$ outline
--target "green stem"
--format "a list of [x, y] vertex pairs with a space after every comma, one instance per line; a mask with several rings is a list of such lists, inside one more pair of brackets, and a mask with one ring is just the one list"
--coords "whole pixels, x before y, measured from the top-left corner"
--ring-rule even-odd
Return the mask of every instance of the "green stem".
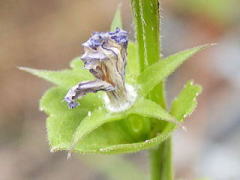
[[[142, 71], [152, 64], [160, 60], [161, 59], [160, 24], [159, 4], [158, 0], [131, 0], [132, 7], [135, 24], [136, 37], [138, 48], [139, 62], [141, 70]], [[171, 137], [161, 144], [154, 150], [150, 150], [152, 179], [155, 180], [172, 180], [172, 169], [171, 146]], [[153, 100], [159, 104], [166, 109], [165, 90], [165, 84], [166, 83], [162, 82], [149, 93], [149, 99]], [[165, 126], [164, 122], [160, 128], [160, 129]]]
[[173, 179], [172, 166], [172, 159], [171, 138], [158, 145], [156, 149], [150, 150], [149, 155], [150, 153], [151, 176], [151, 180], [171, 180]]
[[145, 66], [146, 66], [145, 57], [144, 43], [143, 36], [143, 27], [142, 14], [140, 4], [140, 0], [132, 0], [131, 2], [132, 6], [132, 10], [135, 22], [135, 26], [136, 38], [138, 47], [138, 51], [139, 59], [140, 70], [143, 71]]
[[[161, 54], [160, 30], [160, 24], [159, 5], [158, 0], [131, 0], [132, 4], [133, 13], [135, 24], [136, 33], [136, 37], [138, 48], [139, 61], [141, 72], [150, 65], [160, 60], [161, 58], [160, 54]], [[149, 97], [154, 101], [165, 107], [165, 90], [164, 92], [165, 87], [164, 82], [158, 85], [150, 94]]]
[[156, 62], [160, 59], [160, 45], [161, 45], [159, 36], [160, 32], [160, 27], [159, 29], [160, 24], [159, 11], [158, 0], [132, 0], [133, 13], [135, 22], [136, 32], [136, 36], [138, 47], [138, 51], [141, 70], [142, 71], [148, 66]]

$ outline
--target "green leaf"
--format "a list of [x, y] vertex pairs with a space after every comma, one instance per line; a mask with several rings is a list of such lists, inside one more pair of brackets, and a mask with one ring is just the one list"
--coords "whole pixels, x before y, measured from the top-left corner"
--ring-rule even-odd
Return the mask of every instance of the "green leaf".
[[[135, 152], [150, 148], [160, 143], [169, 137], [173, 130], [178, 127], [174, 124], [170, 123], [168, 128], [164, 129], [162, 133], [151, 139], [143, 141], [139, 139], [132, 138], [124, 128], [122, 119], [126, 117], [127, 115], [136, 114], [147, 117], [162, 119], [172, 118], [172, 116], [168, 114], [158, 105], [151, 101], [142, 99], [137, 102], [133, 107], [124, 113], [110, 113], [105, 111], [104, 108], [95, 110], [95, 108], [101, 106], [100, 104], [94, 106], [91, 103], [95, 101], [94, 97], [85, 101], [81, 98], [79, 108], [72, 110], [68, 109], [67, 107], [61, 100], [66, 90], [63, 88], [52, 88], [44, 95], [41, 101], [41, 108], [47, 111], [50, 115], [47, 120], [48, 138], [53, 151], [60, 150], [69, 150], [72, 144], [73, 137], [75, 137], [75, 142], [77, 145], [74, 150], [83, 153], [124, 153]], [[190, 81], [185, 87], [180, 94], [174, 101], [172, 105], [171, 112], [178, 120], [182, 120], [186, 115], [190, 114], [196, 105], [196, 96], [200, 93], [201, 89], [198, 85], [193, 85]], [[88, 115], [89, 109], [93, 112], [90, 117]]]
[[75, 85], [80, 82], [85, 80], [89, 80], [93, 79], [93, 76], [85, 69], [84, 68], [83, 63], [80, 59], [80, 57], [76, 57], [71, 61], [70, 66], [72, 69], [58, 71], [54, 71], [46, 70], [36, 69], [25, 67], [19, 67], [19, 69], [27, 72], [52, 83], [56, 85], [64, 87], [69, 88]]
[[[124, 153], [135, 152], [146, 149], [150, 148], [160, 143], [166, 139], [171, 133], [170, 129], [168, 133], [166, 132], [156, 137], [142, 142], [138, 142], [130, 137], [122, 127], [121, 121], [115, 121], [113, 122], [104, 124], [104, 125], [98, 128], [80, 141], [78, 143], [74, 150], [81, 153], [92, 153], [109, 154]], [[78, 126], [81, 122], [83, 118], [84, 113], [66, 113], [60, 116], [56, 115], [57, 116], [49, 116], [47, 120], [48, 137], [49, 141], [52, 151], [63, 150], [70, 150], [72, 143], [72, 138], [75, 131]]]
[[153, 118], [160, 120], [162, 120], [174, 123], [178, 123], [172, 115], [171, 115], [164, 109], [159, 105], [156, 103], [150, 100], [142, 98], [140, 98], [133, 107], [126, 112], [126, 113], [131, 114], [135, 114], [140, 115], [144, 117]]
[[139, 64], [138, 61], [137, 47], [136, 43], [130, 41], [128, 45], [128, 49], [127, 50], [128, 54], [127, 58], [126, 75], [126, 80], [130, 83], [136, 83], [137, 77], [139, 76], [140, 70]]
[[162, 81], [165, 79], [172, 73], [185, 61], [198, 52], [212, 45], [204, 45], [202, 46], [196, 47], [191, 49], [185, 50], [170, 56], [150, 66], [139, 76], [138, 81], [141, 86], [140, 90], [142, 95], [145, 96], [157, 85]]
[[175, 116], [179, 121], [181, 121], [191, 114], [196, 107], [197, 105], [197, 99], [196, 101], [197, 96], [201, 93], [202, 89], [201, 86], [197, 85], [194, 85], [192, 81], [189, 81], [185, 86], [178, 96], [175, 99], [172, 104], [171, 109], [171, 114]]
[[40, 110], [41, 110], [50, 115], [51, 114], [63, 114], [69, 112], [75, 113], [81, 111], [89, 111], [94, 109], [102, 105], [102, 101], [97, 94], [90, 94], [87, 96], [85, 96], [79, 100], [80, 105], [74, 109], [69, 109], [67, 105], [63, 100], [68, 90], [64, 88], [58, 87], [53, 87], [55, 88], [50, 88], [42, 97], [40, 101]]
[[85, 113], [83, 110], [75, 113], [73, 113], [69, 112], [60, 114], [59, 115], [55, 114], [50, 115], [47, 119], [47, 130], [49, 143], [51, 147], [52, 151], [53, 151], [60, 148], [61, 150], [65, 150], [69, 149], [72, 140], [72, 136], [76, 128], [83, 118], [86, 116], [87, 112], [85, 109]]
[[[134, 142], [132, 138], [128, 135], [122, 127], [121, 121], [114, 121], [116, 122], [107, 123], [98, 128], [80, 141], [78, 143], [74, 150], [81, 153], [101, 153], [101, 148], [106, 147], [113, 145], [119, 144], [132, 143]], [[48, 137], [49, 141], [52, 151], [63, 150], [71, 150], [72, 145], [72, 139], [75, 132], [82, 120], [87, 117], [87, 113], [71, 113], [70, 112], [60, 115], [51, 115], [47, 120]]]
[[[186, 118], [186, 116], [191, 114], [195, 108], [197, 104], [197, 100], [196, 99], [198, 95], [199, 95], [201, 91], [201, 87], [198, 85], [194, 85], [193, 82], [189, 81], [185, 86], [176, 99], [173, 101], [171, 109], [171, 114], [175, 116], [179, 121], [184, 121], [182, 120]], [[123, 144], [115, 145], [104, 148], [103, 147], [100, 152], [109, 154], [114, 153], [112, 154], [118, 153], [135, 152], [151, 148], [159, 144], [168, 138], [173, 132], [177, 127], [177, 126], [171, 123], [169, 123], [165, 129], [160, 134], [153, 138], [148, 140], [146, 140], [143, 142], [134, 143], [130, 144]]]
[[124, 117], [124, 114], [122, 113], [111, 113], [107, 112], [103, 107], [92, 112], [89, 111], [88, 116], [87, 116], [83, 119], [78, 127], [75, 132], [73, 137], [73, 141], [71, 149], [73, 149], [79, 141], [94, 130], [106, 123], [108, 122], [108, 123], [112, 121], [119, 120]]
[[[68, 150], [72, 144], [73, 136], [81, 121], [88, 117], [88, 112], [93, 111], [98, 107], [104, 106], [99, 101], [96, 94], [86, 96], [79, 100], [80, 104], [76, 109], [68, 109], [67, 105], [62, 101], [66, 91], [64, 88], [56, 87], [58, 88], [52, 88], [47, 91], [41, 99], [40, 104], [41, 109], [45, 111], [49, 116], [47, 120], [47, 126], [49, 143], [53, 151], [56, 150]], [[121, 143], [128, 143], [133, 142], [131, 137], [123, 129], [121, 123], [118, 122], [114, 123], [109, 123], [98, 128], [93, 132], [86, 137], [78, 144], [81, 147], [76, 147], [76, 150], [83, 152], [96, 152], [102, 147], [107, 147], [105, 146]], [[96, 120], [99, 121], [99, 119]]]
[[[53, 151], [56, 150], [69, 150], [72, 143], [73, 136], [80, 123], [84, 118], [88, 117], [88, 111], [94, 111], [97, 107], [101, 107], [103, 106], [97, 94], [90, 94], [86, 96], [79, 100], [80, 106], [74, 109], [69, 109], [66, 104], [62, 100], [67, 90], [61, 87], [55, 87], [50, 89], [45, 93], [40, 102], [40, 108], [46, 112], [49, 116], [47, 119], [47, 126], [49, 143]], [[132, 138], [123, 129], [121, 123], [118, 122], [114, 123], [109, 123], [98, 128], [93, 132], [86, 137], [78, 144], [81, 147], [76, 147], [76, 150], [83, 152], [98, 152], [99, 148], [104, 147], [115, 144], [122, 143], [129, 143], [133, 142]]]
[[46, 80], [56, 85], [65, 87], [69, 88], [75, 85], [81, 81], [91, 79], [91, 77], [88, 73], [87, 71], [75, 70], [76, 71], [71, 70], [53, 71], [36, 69], [24, 67], [20, 67], [19, 69], [30, 73], [38, 77]]
[[75, 57], [70, 63], [70, 67], [74, 70], [84, 70], [86, 73], [86, 69], [85, 71], [83, 63], [80, 58], [81, 57]]
[[144, 141], [142, 142], [133, 143], [125, 144], [111, 145], [113, 146], [105, 147], [100, 149], [100, 153], [107, 154], [114, 154], [127, 153], [131, 153], [140, 151], [144, 150], [149, 149], [159, 144], [165, 140], [171, 135], [173, 130], [172, 129], [167, 131], [166, 131], [155, 137]]
[[[66, 92], [66, 89], [58, 87], [56, 88], [52, 88], [47, 91], [42, 98], [40, 102], [40, 108], [51, 116], [47, 119], [49, 139], [51, 145], [53, 149], [61, 149], [68, 150], [70, 146], [74, 146], [77, 144], [85, 144], [86, 146], [80, 148], [81, 152], [87, 152], [94, 151], [98, 152], [100, 147], [105, 147], [113, 145], [115, 142], [122, 143], [128, 143], [132, 142], [132, 139], [123, 141], [121, 137], [123, 135], [123, 139], [128, 139], [128, 133], [124, 129], [122, 125], [109, 123], [115, 121], [120, 120], [128, 116], [128, 115], [135, 114], [146, 117], [157, 118], [160, 120], [164, 119], [172, 121], [174, 118], [158, 105], [150, 100], [146, 100], [142, 99], [137, 101], [135, 105], [130, 109], [123, 113], [110, 113], [106, 111], [103, 107], [96, 110], [93, 110], [103, 105], [97, 101], [98, 97], [94, 94], [86, 96], [79, 100], [80, 106], [75, 109], [68, 109], [67, 105], [62, 100]], [[107, 140], [102, 144], [98, 144], [97, 149], [94, 149], [92, 143], [96, 144], [96, 142], [86, 140], [96, 138], [95, 136], [103, 142], [103, 136]], [[104, 135], [109, 133], [112, 134], [114, 130], [116, 135], [113, 141]], [[145, 104], [146, 108], [142, 108]], [[93, 113], [89, 114], [90, 110]], [[104, 130], [105, 131], [99, 130], [99, 128]], [[79, 147], [74, 150], [79, 150]], [[105, 125], [107, 123], [112, 125]], [[87, 148], [91, 146], [90, 150]], [[105, 127], [110, 127], [110, 129]]]
[[89, 115], [83, 119], [76, 130], [74, 134], [73, 141], [71, 149], [73, 149], [76, 145], [80, 141], [89, 134], [104, 124], [114, 121], [120, 120], [127, 117], [129, 115], [134, 114], [139, 115], [145, 117], [154, 118], [167, 121], [172, 122], [176, 124], [178, 123], [173, 116], [170, 115], [167, 111], [162, 108], [157, 104], [149, 100], [141, 98], [134, 104], [132, 108], [131, 108], [125, 112], [113, 113], [107, 112], [104, 108], [98, 109], [92, 112], [89, 112]]
[[121, 11], [121, 5], [119, 5], [115, 13], [111, 26], [111, 31], [115, 31], [117, 27], [118, 28], [121, 28], [122, 30], [122, 26]]

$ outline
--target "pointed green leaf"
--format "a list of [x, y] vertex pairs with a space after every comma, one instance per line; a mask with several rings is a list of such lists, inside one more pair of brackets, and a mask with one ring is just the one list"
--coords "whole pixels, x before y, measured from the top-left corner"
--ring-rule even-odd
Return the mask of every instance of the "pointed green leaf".
[[98, 109], [92, 112], [89, 111], [89, 112], [88, 116], [84, 118], [82, 122], [79, 125], [74, 134], [72, 148], [74, 148], [79, 141], [99, 127], [107, 123], [125, 118], [129, 115], [134, 114], [139, 115], [144, 117], [155, 118], [160, 120], [164, 120], [169, 122], [173, 122], [174, 124], [178, 124], [178, 123], [173, 116], [172, 116], [165, 110], [160, 106], [152, 101], [145, 99], [141, 98], [134, 104], [132, 108], [131, 108], [125, 112], [113, 113], [107, 112], [104, 108]]
[[85, 80], [89, 80], [93, 79], [93, 77], [85, 68], [84, 70], [83, 62], [79, 59], [81, 58], [77, 57], [71, 61], [70, 66], [72, 69], [67, 70], [55, 71], [46, 70], [36, 69], [25, 67], [19, 67], [19, 69], [30, 73], [38, 77], [46, 80], [56, 85], [64, 87], [69, 88], [75, 85], [80, 82]]
[[146, 140], [142, 142], [140, 142], [134, 143], [113, 145], [108, 147], [101, 148], [99, 153], [108, 154], [114, 154], [127, 153], [131, 153], [140, 151], [152, 148], [157, 145], [164, 141], [171, 135], [173, 130], [171, 129], [153, 138]]
[[[66, 90], [63, 88], [58, 87], [56, 88], [52, 88], [45, 93], [41, 100], [40, 105], [41, 109], [42, 109], [49, 114], [47, 121], [48, 138], [51, 146], [52, 150], [69, 150], [72, 144], [73, 136], [77, 129], [83, 120], [82, 126], [86, 123], [83, 119], [88, 118], [89, 111], [93, 111], [98, 107], [104, 106], [97, 101], [98, 97], [94, 94], [86, 96], [79, 100], [80, 104], [76, 109], [69, 109], [62, 99], [65, 94]], [[129, 143], [133, 142], [132, 138], [129, 135], [123, 128], [122, 122], [105, 123], [99, 127], [93, 132], [91, 133], [81, 141], [78, 144], [75, 150], [82, 152], [97, 152], [100, 148], [105, 147], [111, 145], [122, 143]], [[102, 120], [97, 118], [94, 127]], [[92, 120], [88, 121], [89, 129], [91, 128], [91, 121]], [[97, 115], [100, 119], [101, 117], [99, 111]], [[110, 113], [106, 117], [112, 118]], [[116, 117], [115, 113], [113, 116]]]
[[115, 13], [111, 26], [111, 31], [115, 31], [117, 27], [122, 29], [122, 25], [121, 12], [121, 5], [119, 5]]
[[[184, 117], [185, 119], [187, 115], [190, 115], [195, 108], [197, 104], [197, 100], [196, 99], [198, 95], [199, 95], [201, 91], [201, 87], [198, 85], [194, 85], [190, 80], [185, 86], [176, 99], [173, 101], [171, 109], [171, 114], [175, 116], [179, 121], [183, 121]], [[152, 139], [146, 140], [143, 142], [134, 143], [130, 144], [123, 144], [115, 145], [100, 149], [102, 153], [112, 154], [121, 153], [126, 153], [135, 152], [151, 148], [152, 147], [159, 144], [168, 138], [173, 132], [177, 127], [176, 125], [169, 123], [165, 129], [160, 134], [153, 138]]]
[[92, 112], [89, 111], [88, 114], [82, 121], [76, 130], [74, 134], [73, 139], [72, 148], [74, 148], [79, 141], [84, 137], [90, 133], [94, 130], [106, 123], [108, 123], [115, 120], [119, 120], [124, 117], [124, 114], [122, 113], [111, 113], [107, 112], [103, 107]]
[[137, 47], [136, 43], [129, 41], [127, 52], [128, 52], [127, 60], [126, 73], [126, 78], [127, 82], [131, 83], [135, 83], [138, 76], [139, 76], [140, 70], [139, 64], [138, 62], [138, 58]]
[[140, 98], [135, 104], [132, 108], [127, 111], [128, 114], [136, 114], [144, 117], [153, 118], [160, 120], [162, 120], [174, 123], [177, 124], [175, 123], [179, 124], [178, 123], [172, 115], [171, 115], [164, 109], [159, 105], [156, 103], [150, 100], [142, 98]]
[[82, 69], [84, 69], [83, 63], [80, 58], [81, 57], [75, 57], [70, 63], [70, 67], [75, 70]]
[[197, 47], [191, 49], [185, 50], [170, 56], [161, 61], [158, 62], [150, 66], [139, 76], [138, 80], [141, 86], [141, 93], [144, 97], [145, 96], [158, 84], [165, 79], [173, 72], [185, 61], [195, 54], [196, 53], [210, 46], [211, 45], [205, 45]]
[[196, 107], [197, 105], [197, 99], [196, 101], [197, 96], [201, 93], [202, 89], [201, 86], [197, 85], [194, 85], [192, 81], [189, 81], [185, 86], [178, 96], [175, 99], [172, 104], [171, 109], [171, 114], [172, 114], [180, 121], [181, 121], [186, 118], [186, 116], [190, 115]]
[[88, 111], [82, 112], [84, 111], [80, 111], [78, 112], [72, 113], [70, 112], [60, 114], [62, 115], [53, 114], [55, 115], [50, 115], [47, 119], [47, 130], [49, 143], [51, 147], [52, 150], [55, 150], [59, 148], [60, 146], [62, 149], [63, 150], [67, 150], [69, 149], [73, 134], [76, 128], [83, 118], [86, 116], [87, 112]]
[[[101, 153], [100, 150], [102, 148], [114, 145], [119, 144], [133, 143], [134, 141], [125, 131], [122, 127], [121, 121], [116, 121], [109, 123], [107, 123], [98, 128], [80, 141], [73, 150], [82, 153]], [[47, 122], [47, 126], [49, 143], [51, 147], [52, 151], [63, 150], [71, 150], [72, 146], [72, 139], [76, 130], [81, 122], [88, 114], [80, 112], [72, 113], [68, 112], [61, 115], [52, 115], [48, 117]]]
[[[159, 134], [154, 138], [139, 142], [136, 140], [131, 138], [123, 127], [123, 121], [115, 121], [120, 119], [124, 116], [118, 114], [104, 113], [100, 110], [96, 110], [96, 113], [92, 113], [91, 116], [88, 116], [88, 111], [83, 109], [82, 111], [65, 111], [65, 113], [52, 115], [48, 118], [47, 123], [49, 139], [51, 147], [55, 150], [69, 150], [72, 144], [73, 135], [81, 137], [86, 136], [80, 140], [74, 150], [83, 153], [101, 153], [105, 154], [126, 153], [135, 152], [151, 148], [167, 139], [177, 127], [177, 126], [171, 123]], [[172, 105], [171, 112], [178, 120], [182, 120], [186, 115], [190, 114], [196, 105], [196, 96], [201, 92], [201, 87], [193, 84], [189, 81], [179, 95], [174, 101]], [[152, 114], [140, 107], [140, 104], [134, 106], [125, 113], [129, 114], [136, 113], [148, 116], [152, 116]], [[152, 102], [144, 101], [141, 102], [147, 104], [145, 107], [152, 106]], [[151, 108], [150, 111], [158, 111], [154, 103], [152, 110]], [[89, 131], [90, 128], [95, 129], [94, 131]], [[55, 91], [51, 93], [58, 94]], [[93, 122], [93, 117], [96, 120]], [[81, 123], [83, 127], [80, 127]], [[95, 123], [97, 120], [97, 125]], [[81, 131], [86, 131], [82, 133]], [[76, 133], [81, 133], [77, 135]], [[138, 108], [142, 109], [137, 110]]]
[[53, 71], [36, 69], [24, 67], [20, 67], [21, 70], [28, 72], [38, 77], [46, 80], [56, 85], [57, 85], [69, 88], [75, 85], [81, 81], [85, 80], [89, 80], [89, 75], [86, 70], [85, 73], [81, 73], [81, 71], [66, 70], [58, 71]]
[[[123, 153], [134, 152], [149, 148], [155, 145], [159, 142], [162, 142], [166, 137], [162, 136], [143, 142], [138, 143], [135, 139], [132, 139], [122, 126], [122, 121], [113, 121], [113, 122], [105, 124], [95, 130], [80, 141], [73, 150], [82, 153], [102, 153], [100, 154]], [[63, 150], [71, 150], [72, 144], [72, 138], [78, 126], [84, 118], [83, 116], [87, 113], [82, 113], [67, 113], [60, 115], [52, 115], [48, 117], [47, 122], [47, 126], [49, 143], [51, 147], [52, 151]]]

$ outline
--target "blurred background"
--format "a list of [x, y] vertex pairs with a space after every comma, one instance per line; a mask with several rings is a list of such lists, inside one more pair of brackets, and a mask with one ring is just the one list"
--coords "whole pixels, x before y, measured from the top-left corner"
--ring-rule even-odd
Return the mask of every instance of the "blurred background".
[[[43, 93], [52, 85], [31, 75], [18, 70], [16, 66], [24, 66], [42, 69], [66, 69], [71, 60], [82, 53], [81, 43], [88, 39], [89, 35], [95, 31], [107, 31], [109, 27], [115, 11], [119, 3], [122, 3], [122, 11], [124, 28], [130, 32], [130, 37], [133, 41], [133, 26], [130, 9], [130, 0], [40, 0], [0, 0], [0, 59], [1, 63], [0, 72], [0, 180], [59, 180], [78, 179], [101, 180], [146, 179], [149, 173], [147, 156], [146, 152], [126, 155], [104, 156], [75, 156], [70, 160], [66, 160], [66, 153], [50, 153], [46, 136], [45, 120], [46, 115], [38, 110], [38, 102]], [[163, 56], [201, 44], [216, 42], [217, 45], [195, 56], [170, 77], [168, 83], [168, 94], [169, 102], [179, 91], [188, 79], [193, 79], [205, 88], [199, 99], [199, 105], [196, 111], [185, 122], [188, 132], [178, 130], [174, 136], [174, 158], [176, 173], [176, 179], [183, 180], [240, 180], [240, 174], [240, 94], [240, 21], [239, 0], [161, 0]]]

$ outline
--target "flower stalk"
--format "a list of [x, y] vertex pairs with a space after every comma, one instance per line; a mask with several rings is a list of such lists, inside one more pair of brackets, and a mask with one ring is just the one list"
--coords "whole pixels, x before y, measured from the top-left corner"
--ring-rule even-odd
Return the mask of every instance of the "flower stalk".
[[[131, 0], [132, 8], [135, 24], [136, 38], [138, 46], [139, 64], [142, 71], [152, 64], [156, 62], [161, 60], [161, 50], [160, 27], [160, 11], [159, 4], [158, 0]], [[150, 155], [151, 175], [151, 180], [172, 180], [172, 166], [171, 141], [171, 137], [164, 142], [157, 146], [157, 148], [149, 151]], [[164, 108], [166, 108], [165, 91], [165, 84], [166, 83], [162, 82], [152, 90], [149, 95], [149, 99], [153, 100], [159, 104]], [[166, 123], [162, 123], [162, 127], [164, 127]]]

